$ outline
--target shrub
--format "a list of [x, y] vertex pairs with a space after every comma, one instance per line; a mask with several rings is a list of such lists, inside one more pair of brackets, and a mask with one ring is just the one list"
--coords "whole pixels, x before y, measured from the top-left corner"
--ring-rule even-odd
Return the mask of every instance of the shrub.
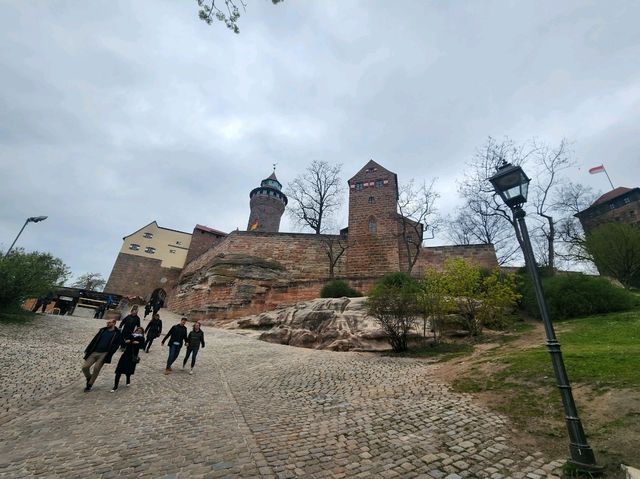
[[[638, 298], [632, 293], [624, 289], [615, 286], [609, 281], [603, 278], [590, 276], [579, 273], [542, 278], [543, 289], [549, 313], [552, 319], [563, 319], [610, 312], [630, 310], [638, 306]], [[535, 317], [540, 317], [534, 290], [531, 281], [528, 277], [523, 276], [519, 284], [520, 291], [522, 295], [521, 305], [524, 310]]]
[[2, 252], [0, 252], [0, 310], [15, 309], [26, 299], [30, 297], [44, 296], [53, 290], [57, 284], [61, 284], [67, 277], [70, 272], [62, 261], [47, 253], [34, 252], [26, 253], [21, 248], [11, 252], [6, 258], [2, 258]]
[[462, 326], [473, 336], [479, 335], [485, 325], [496, 327], [504, 323], [505, 309], [516, 304], [519, 295], [517, 294], [513, 275], [502, 274], [498, 269], [483, 274], [478, 266], [468, 263], [462, 259], [451, 259], [446, 261], [442, 274], [443, 291], [445, 295], [445, 302], [451, 310], [455, 311], [460, 315]]
[[420, 311], [420, 306], [418, 300], [420, 289], [419, 283], [405, 273], [391, 273], [386, 275], [375, 285], [370, 294], [367, 302], [368, 312], [371, 316], [375, 317], [386, 334], [387, 338], [394, 352], [402, 352], [407, 350], [407, 345], [408, 334], [414, 326]]
[[332, 280], [325, 284], [321, 290], [320, 297], [325, 298], [358, 297], [363, 296], [360, 292], [350, 287], [346, 281], [342, 280]]

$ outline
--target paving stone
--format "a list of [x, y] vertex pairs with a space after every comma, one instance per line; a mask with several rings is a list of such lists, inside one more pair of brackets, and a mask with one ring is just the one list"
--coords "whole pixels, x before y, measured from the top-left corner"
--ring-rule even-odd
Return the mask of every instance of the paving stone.
[[91, 393], [84, 393], [81, 369], [83, 349], [103, 322], [95, 320], [61, 317], [41, 316], [25, 324], [0, 324], [0, 384], [0, 426], [3, 432], [0, 442], [0, 477], [58, 477], [68, 479], [92, 477], [221, 478], [360, 477], [450, 479], [478, 477], [535, 479], [557, 471], [564, 461], [535, 452], [522, 452], [513, 445], [509, 420], [474, 403], [470, 395], [456, 394], [430, 372], [436, 366], [421, 360], [312, 350], [266, 343], [228, 331], [205, 327], [207, 347], [199, 353], [195, 375], [188, 375], [177, 366], [171, 375], [162, 375], [168, 349], [159, 344], [141, 358], [130, 386], [109, 394], [119, 352], [111, 365], [105, 365]]

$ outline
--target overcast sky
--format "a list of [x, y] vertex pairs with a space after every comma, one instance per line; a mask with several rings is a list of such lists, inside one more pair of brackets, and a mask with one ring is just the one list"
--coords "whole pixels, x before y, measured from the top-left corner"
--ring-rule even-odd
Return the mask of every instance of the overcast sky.
[[[197, 222], [226, 232], [247, 227], [250, 191], [277, 166], [277, 176], [285, 186], [314, 159], [343, 163], [344, 185], [371, 158], [398, 174], [400, 180], [437, 178], [441, 212], [447, 214], [457, 203], [456, 184], [473, 152], [489, 135], [523, 141], [534, 136], [552, 146], [565, 137], [572, 143], [577, 166], [570, 173], [572, 179], [603, 191], [610, 189], [605, 175], [588, 175], [587, 168], [604, 163], [615, 186], [640, 187], [640, 2], [634, 1], [352, 1], [288, 0], [275, 6], [266, 0], [249, 0], [237, 36], [217, 22], [209, 26], [198, 19], [196, 1], [0, 1], [0, 249], [6, 249], [28, 216], [47, 215], [49, 220], [28, 226], [18, 244], [26, 249], [52, 252], [68, 264], [75, 275], [96, 271], [108, 277], [124, 236], [155, 220], [162, 226], [191, 232]], [[285, 217], [280, 231], [294, 230]], [[346, 208], [337, 223], [346, 226]]]

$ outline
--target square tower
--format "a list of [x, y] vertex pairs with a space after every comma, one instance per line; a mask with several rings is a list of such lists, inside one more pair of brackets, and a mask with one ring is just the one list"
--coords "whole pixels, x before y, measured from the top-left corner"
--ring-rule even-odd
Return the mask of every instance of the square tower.
[[398, 188], [397, 175], [371, 160], [354, 176], [349, 181], [349, 217], [348, 228], [349, 248], [347, 252], [347, 274], [352, 277], [377, 276], [400, 269], [400, 263], [398, 243], [399, 228], [397, 212]]

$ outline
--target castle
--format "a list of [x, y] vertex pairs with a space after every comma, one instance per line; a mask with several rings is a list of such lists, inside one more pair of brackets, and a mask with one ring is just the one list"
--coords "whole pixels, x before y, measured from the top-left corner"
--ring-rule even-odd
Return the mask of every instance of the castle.
[[[284, 304], [318, 297], [321, 288], [330, 277], [345, 279], [354, 287], [366, 293], [384, 273], [396, 271], [408, 271], [411, 262], [413, 275], [421, 276], [427, 267], [441, 267], [447, 257], [461, 257], [485, 267], [497, 267], [495, 251], [491, 244], [429, 247], [418, 246], [414, 254], [406, 247], [407, 221], [412, 224], [413, 244], [421, 245], [422, 226], [398, 215], [398, 184], [397, 175], [371, 160], [349, 180], [349, 207], [348, 226], [335, 235], [279, 232], [280, 220], [288, 201], [274, 172], [250, 192], [250, 212], [247, 231], [234, 231], [228, 234], [197, 224], [191, 234], [160, 227], [154, 222], [123, 238], [124, 242], [104, 291], [125, 295], [145, 297], [158, 286], [168, 291], [167, 306], [170, 310], [199, 319], [224, 320], [262, 312]], [[145, 244], [159, 236], [163, 239], [154, 246]], [[178, 245], [183, 264], [178, 259]]]

